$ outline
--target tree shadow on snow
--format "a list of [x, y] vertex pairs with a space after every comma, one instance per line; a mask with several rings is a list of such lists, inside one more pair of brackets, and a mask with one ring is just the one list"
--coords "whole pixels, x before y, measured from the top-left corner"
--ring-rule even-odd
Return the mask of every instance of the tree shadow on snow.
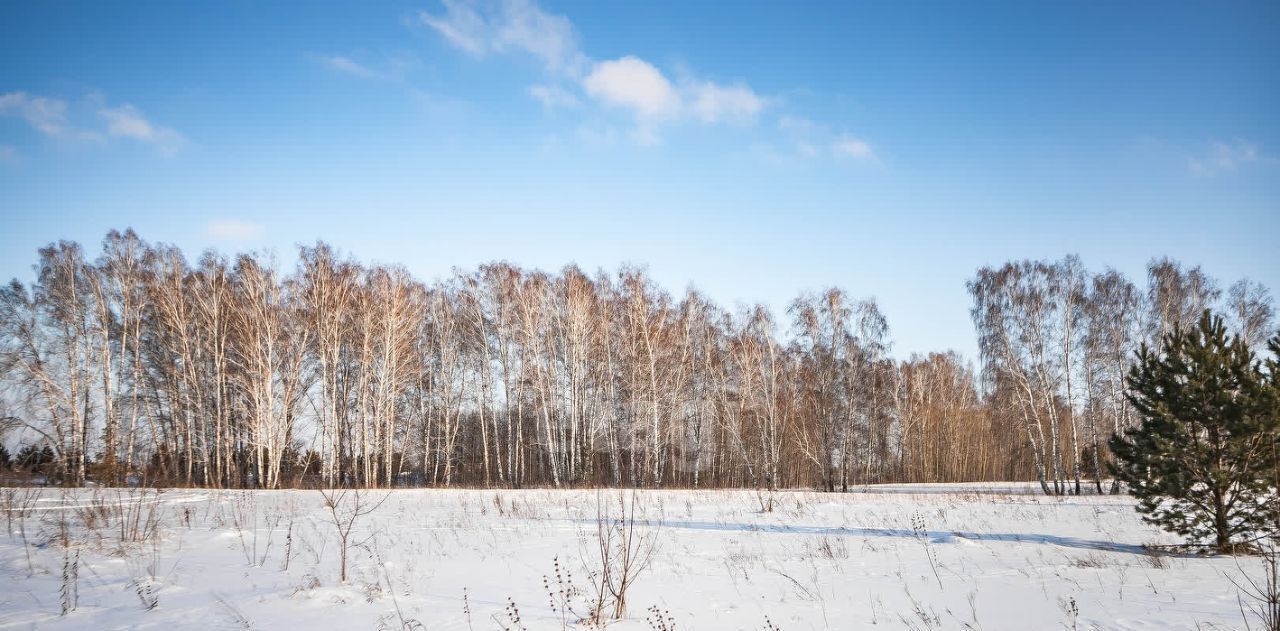
[[[665, 520], [643, 523], [667, 529], [731, 532], [755, 532], [785, 534], [842, 536], [872, 538], [893, 538], [914, 539], [927, 538], [930, 543], [939, 544], [963, 543], [967, 541], [980, 542], [998, 542], [1042, 544], [1077, 549], [1147, 555], [1154, 554], [1153, 550], [1139, 545], [1064, 536], [1029, 533], [986, 533], [959, 531], [936, 531], [928, 530], [920, 532], [908, 529], [853, 527], [805, 526], [692, 521], [672, 521]], [[1160, 551], [1160, 555], [1179, 556], [1183, 554]], [[574, 521], [595, 523], [595, 519]]]

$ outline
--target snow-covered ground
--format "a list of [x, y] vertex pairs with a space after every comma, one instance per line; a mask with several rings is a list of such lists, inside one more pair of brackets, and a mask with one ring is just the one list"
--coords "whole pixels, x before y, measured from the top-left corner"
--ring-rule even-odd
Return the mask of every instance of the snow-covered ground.
[[[573, 619], [553, 608], [562, 582], [588, 593], [588, 573], [596, 563], [597, 491], [399, 490], [354, 526], [348, 580], [340, 583], [338, 533], [318, 491], [251, 492], [192, 490], [153, 491], [91, 490], [45, 490], [25, 503], [22, 489], [0, 498], [13, 520], [0, 543], [0, 628], [115, 629], [131, 628], [472, 629], [557, 629]], [[654, 605], [679, 629], [1055, 629], [1243, 629], [1233, 578], [1257, 569], [1252, 559], [1152, 556], [1141, 545], [1177, 541], [1140, 521], [1128, 497], [1096, 496], [1049, 498], [1032, 493], [1026, 485], [871, 486], [848, 494], [780, 492], [773, 512], [761, 512], [761, 497], [753, 491], [645, 491], [638, 495], [646, 520], [636, 532], [657, 542], [651, 562], [628, 593], [627, 616], [611, 630], [663, 628], [645, 620]], [[386, 492], [369, 492], [366, 500], [376, 501]], [[578, 611], [586, 598], [574, 595]]]

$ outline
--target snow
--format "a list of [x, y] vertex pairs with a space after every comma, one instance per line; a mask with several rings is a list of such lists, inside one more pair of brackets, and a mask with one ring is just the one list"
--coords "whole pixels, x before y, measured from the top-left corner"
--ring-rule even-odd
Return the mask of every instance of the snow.
[[[1232, 579], [1257, 570], [1253, 559], [1153, 556], [1142, 544], [1173, 544], [1177, 539], [1141, 522], [1127, 496], [1043, 497], [1023, 484], [863, 486], [847, 494], [779, 492], [774, 512], [764, 513], [756, 491], [644, 491], [637, 494], [645, 517], [637, 531], [656, 540], [655, 555], [628, 595], [628, 615], [609, 629], [650, 629], [648, 607], [666, 611], [680, 629], [881, 629], [1175, 629], [1244, 628]], [[338, 535], [319, 491], [43, 490], [25, 517], [25, 541], [17, 521], [0, 541], [0, 628], [100, 629], [245, 628], [355, 629], [359, 628], [516, 629], [508, 614], [509, 602], [518, 608], [521, 625], [532, 630], [564, 627], [543, 578], [555, 589], [556, 561], [584, 591], [595, 548], [598, 492], [581, 490], [396, 490], [371, 514], [356, 521], [348, 581], [338, 581]], [[60, 616], [66, 567], [77, 569], [75, 609]], [[120, 535], [150, 518], [159, 520], [155, 535], [122, 544]], [[60, 543], [65, 519], [71, 551]], [[368, 492], [375, 502], [385, 491]]]

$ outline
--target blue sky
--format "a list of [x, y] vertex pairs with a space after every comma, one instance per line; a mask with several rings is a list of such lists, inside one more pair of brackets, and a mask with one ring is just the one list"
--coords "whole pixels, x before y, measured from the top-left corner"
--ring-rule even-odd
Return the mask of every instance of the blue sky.
[[1079, 253], [1090, 268], [1116, 267], [1140, 282], [1147, 259], [1166, 254], [1203, 267], [1225, 284], [1246, 276], [1280, 290], [1280, 4], [1222, 2], [951, 3], [483, 2], [2, 3], [0, 14], [0, 276], [29, 279], [37, 247], [63, 237], [95, 249], [108, 228], [132, 226], [147, 240], [175, 243], [188, 251], [270, 249], [291, 266], [295, 244], [324, 239], [366, 261], [402, 263], [424, 280], [497, 258], [555, 271], [571, 261], [591, 270], [636, 261], [676, 295], [692, 283], [725, 306], [764, 300], [778, 316], [796, 293], [838, 284], [856, 296], [875, 296], [888, 316], [898, 355], [953, 347], [972, 356], [975, 346], [964, 283], [980, 265]]

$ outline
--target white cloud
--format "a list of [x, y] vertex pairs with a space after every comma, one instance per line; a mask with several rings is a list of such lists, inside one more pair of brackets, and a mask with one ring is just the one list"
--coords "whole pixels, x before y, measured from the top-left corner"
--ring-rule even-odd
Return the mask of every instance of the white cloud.
[[722, 121], [740, 123], [752, 122], [765, 106], [764, 100], [743, 83], [726, 87], [710, 82], [705, 82], [692, 87], [690, 108], [694, 116], [707, 123], [716, 123]]
[[578, 73], [586, 61], [579, 49], [578, 40], [571, 23], [566, 17], [547, 13], [530, 0], [507, 0], [483, 2], [470, 2], [462, 0], [443, 0], [444, 13], [439, 15], [426, 12], [419, 14], [422, 23], [433, 29], [453, 45], [477, 57], [482, 57], [490, 53], [523, 52], [538, 58], [549, 71], [573, 75]]
[[657, 123], [681, 120], [693, 120], [708, 124], [728, 123], [745, 124], [753, 123], [766, 106], [766, 101], [745, 84], [725, 86], [709, 81], [685, 81], [678, 86], [673, 84], [662, 71], [652, 64], [635, 56], [626, 56], [619, 59], [594, 63], [590, 73], [581, 81], [585, 93], [603, 104], [628, 110], [636, 117], [636, 126], [631, 136], [638, 145], [653, 145], [661, 142]]
[[98, 112], [108, 122], [108, 131], [110, 135], [118, 137], [126, 137], [146, 141], [150, 141], [156, 137], [157, 131], [134, 107], [126, 105], [118, 108], [104, 108]]
[[58, 137], [66, 135], [70, 130], [66, 115], [67, 103], [61, 100], [29, 95], [25, 92], [18, 91], [0, 95], [0, 115], [21, 117], [33, 128], [46, 135]]
[[107, 122], [107, 134], [112, 137], [126, 138], [153, 145], [163, 152], [169, 154], [175, 152], [184, 141], [183, 137], [173, 129], [153, 124], [135, 107], [128, 104], [113, 108], [105, 107], [98, 110], [98, 114]]
[[693, 121], [708, 124], [752, 124], [770, 103], [744, 82], [721, 84], [707, 80], [683, 77], [675, 83], [654, 64], [633, 54], [602, 61], [593, 60], [581, 51], [577, 33], [567, 17], [546, 12], [532, 0], [443, 0], [441, 12], [421, 12], [417, 18], [453, 46], [479, 58], [498, 53], [522, 53], [539, 60], [552, 80], [529, 88], [529, 94], [547, 108], [578, 106], [585, 100], [628, 112], [636, 119], [632, 137], [638, 144], [655, 144], [660, 141], [661, 125], [682, 121]]
[[1205, 176], [1210, 176], [1223, 172], [1233, 171], [1247, 164], [1255, 162], [1260, 158], [1259, 150], [1256, 145], [1242, 140], [1236, 140], [1230, 143], [1219, 141], [1213, 142], [1209, 149], [1204, 155], [1188, 158], [1188, 167], [1193, 174]]
[[211, 220], [205, 227], [205, 233], [208, 238], [223, 241], [248, 241], [260, 239], [265, 234], [265, 229], [261, 224], [235, 219]]
[[576, 107], [580, 104], [576, 96], [572, 93], [559, 86], [540, 84], [529, 87], [529, 91], [530, 95], [541, 103], [544, 107], [549, 109], [556, 108], [567, 108]]
[[644, 118], [660, 118], [674, 116], [680, 110], [680, 98], [675, 89], [662, 72], [652, 65], [634, 56], [629, 56], [614, 60], [597, 63], [583, 82], [583, 87], [588, 94], [604, 103], [629, 109]]
[[833, 142], [831, 147], [833, 154], [837, 157], [851, 158], [859, 161], [872, 160], [876, 157], [873, 149], [869, 143], [864, 140], [855, 137], [844, 135]]

